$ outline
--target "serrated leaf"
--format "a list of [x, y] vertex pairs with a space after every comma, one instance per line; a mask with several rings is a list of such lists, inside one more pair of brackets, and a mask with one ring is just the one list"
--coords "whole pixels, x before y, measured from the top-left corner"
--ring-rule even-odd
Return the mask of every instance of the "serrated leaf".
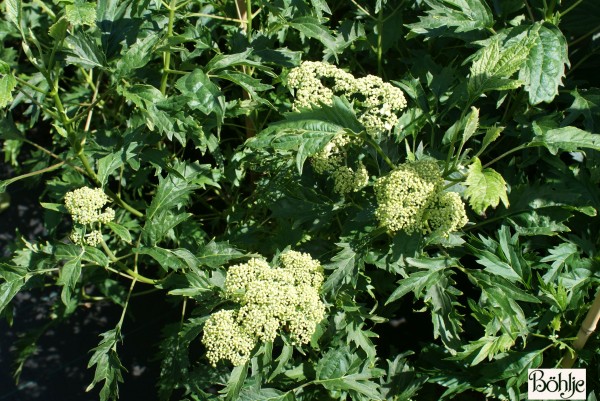
[[63, 40], [66, 36], [67, 30], [69, 25], [69, 21], [62, 15], [53, 25], [50, 26], [49, 31], [49, 36], [58, 41]]
[[533, 139], [528, 145], [529, 147], [541, 146], [546, 147], [552, 154], [556, 155], [559, 150], [566, 151], [574, 151], [587, 148], [600, 151], [600, 134], [594, 134], [578, 128], [570, 126], [560, 128], [545, 130], [535, 122], [533, 122], [533, 128], [537, 135]]
[[349, 244], [344, 243], [340, 243], [341, 251], [333, 257], [330, 264], [323, 266], [327, 270], [334, 270], [327, 278], [322, 287], [322, 292], [336, 294], [344, 284], [356, 283], [358, 274], [358, 265], [360, 261], [355, 251], [351, 248]]
[[406, 24], [411, 30], [411, 36], [420, 34], [431, 37], [445, 35], [452, 36], [465, 37], [465, 35], [455, 35], [474, 31], [487, 29], [493, 27], [494, 21], [491, 11], [484, 0], [425, 0], [425, 3], [432, 8], [426, 11], [426, 16], [420, 16], [418, 23]]
[[263, 84], [259, 79], [253, 78], [245, 74], [233, 72], [226, 71], [217, 75], [216, 74], [216, 78], [224, 79], [234, 83], [238, 85], [244, 89], [252, 98], [262, 103], [270, 105], [268, 101], [261, 98], [257, 93], [263, 91], [268, 90], [273, 88], [271, 85]]
[[579, 253], [576, 245], [568, 242], [564, 242], [550, 249], [549, 250], [550, 255], [546, 256], [539, 261], [544, 262], [552, 262], [551, 265], [552, 268], [543, 275], [543, 280], [547, 283], [553, 282], [560, 273], [561, 268], [565, 266], [570, 259], [577, 256]]
[[540, 27], [536, 25], [523, 33], [516, 39], [508, 42], [507, 47], [502, 46], [498, 35], [491, 38], [488, 44], [478, 51], [476, 58], [470, 69], [470, 75], [467, 86], [470, 97], [474, 99], [486, 92], [493, 90], [502, 90], [515, 89], [522, 85], [522, 82], [511, 78], [512, 75], [520, 69], [527, 59], [530, 49], [534, 42], [537, 31]]
[[570, 92], [574, 98], [573, 102], [566, 111], [569, 113], [561, 125], [569, 125], [583, 115], [583, 125], [586, 130], [591, 132], [600, 133], [600, 90], [592, 88], [587, 90], [578, 89]]
[[22, 31], [21, 27], [22, 11], [22, 0], [5, 0], [4, 2], [6, 9], [6, 19], [17, 27], [19, 31]]
[[68, 21], [74, 26], [86, 25], [91, 26], [95, 26], [96, 20], [96, 4], [79, 0], [75, 0], [74, 4], [68, 4], [65, 8], [65, 16]]
[[238, 366], [234, 367], [229, 378], [226, 387], [219, 392], [225, 395], [225, 401], [233, 401], [237, 399], [248, 374], [248, 363], [246, 362], [245, 364]]
[[64, 265], [60, 268], [57, 284], [62, 285], [61, 299], [66, 306], [70, 307], [72, 303], [72, 296], [81, 275], [81, 263], [85, 250], [81, 247], [73, 245], [64, 245], [57, 248], [56, 256], [59, 261], [65, 261]]
[[494, 126], [487, 129], [484, 137], [482, 141], [481, 149], [477, 152], [476, 156], [478, 156], [482, 154], [488, 146], [498, 138], [503, 131], [505, 127], [498, 127]]
[[158, 262], [162, 268], [166, 271], [173, 269], [173, 270], [196, 269], [198, 262], [195, 256], [188, 250], [184, 248], [172, 249], [168, 249], [157, 247], [156, 246], [151, 248], [139, 248], [135, 250], [140, 254], [145, 254], [150, 256]]
[[475, 107], [471, 107], [471, 112], [467, 116], [462, 138], [462, 143], [465, 144], [476, 132], [479, 126], [479, 109]]
[[163, 239], [167, 234], [171, 230], [184, 221], [190, 218], [193, 214], [178, 212], [172, 212], [168, 210], [162, 210], [154, 215], [152, 219], [147, 220], [142, 230], [144, 243], [151, 246], [155, 245]]
[[469, 201], [470, 205], [476, 213], [483, 214], [488, 207], [496, 207], [501, 200], [506, 207], [509, 206], [506, 183], [501, 175], [491, 168], [483, 168], [479, 159], [475, 157], [473, 162], [469, 167], [465, 184], [467, 188], [465, 192], [465, 196]]
[[259, 389], [253, 388], [244, 388], [239, 395], [238, 401], [291, 401], [296, 400], [292, 392], [283, 392], [279, 390], [272, 388], [263, 388]]
[[144, 67], [155, 55], [154, 48], [160, 39], [160, 36], [156, 34], [151, 34], [144, 38], [138, 40], [128, 48], [127, 52], [118, 60], [115, 74], [119, 76], [126, 76], [135, 70]]
[[567, 42], [561, 31], [556, 27], [549, 23], [544, 23], [539, 29], [524, 65], [519, 74], [519, 79], [525, 83], [525, 89], [528, 93], [529, 97], [529, 104], [534, 105], [544, 102], [551, 102], [558, 93], [558, 88], [562, 83], [562, 79], [565, 74], [565, 66], [570, 65], [568, 57]]
[[232, 67], [239, 66], [246, 66], [260, 69], [270, 73], [271, 69], [255, 61], [248, 59], [254, 50], [248, 49], [243, 52], [232, 54], [218, 54], [209, 61], [204, 68], [207, 74], [209, 74]]
[[66, 58], [66, 62], [89, 69], [97, 67], [103, 67], [105, 64], [105, 60], [104, 55], [92, 37], [80, 31], [77, 35], [68, 36], [65, 40], [66, 45], [70, 51]]
[[132, 238], [130, 233], [128, 229], [122, 225], [119, 224], [114, 222], [110, 222], [106, 224], [121, 240], [129, 244], [133, 243], [132, 242]]
[[307, 37], [315, 39], [322, 43], [328, 50], [335, 54], [339, 52], [338, 46], [335, 38], [327, 28], [321, 24], [317, 18], [309, 16], [296, 18], [287, 24], [297, 30]]
[[8, 74], [0, 78], [0, 110], [12, 103], [13, 99], [12, 92], [16, 86], [17, 82], [15, 78], [12, 74]]
[[26, 269], [15, 266], [12, 266], [4, 263], [0, 263], [0, 276], [5, 280], [0, 285], [0, 315], [4, 309], [27, 282], [29, 278]]
[[86, 391], [89, 391], [99, 383], [104, 381], [100, 394], [100, 401], [116, 400], [119, 394], [118, 387], [118, 383], [123, 382], [122, 370], [125, 370], [120, 361], [116, 350], [117, 344], [121, 339], [120, 329], [118, 327], [101, 334], [102, 339], [97, 347], [93, 349], [94, 352], [88, 364], [88, 368], [96, 366], [94, 378], [91, 384], [87, 387]]
[[213, 83], [208, 76], [201, 69], [196, 69], [185, 75], [178, 80], [175, 85], [178, 90], [185, 96], [189, 98], [187, 103], [190, 108], [198, 110], [207, 115], [213, 113], [216, 115], [218, 124], [222, 123], [225, 111], [225, 102], [224, 97], [218, 86]]
[[212, 268], [218, 268], [228, 263], [233, 260], [245, 257], [247, 254], [240, 251], [227, 242], [217, 242], [213, 240], [201, 248], [197, 255], [197, 258], [199, 265], [203, 265]]

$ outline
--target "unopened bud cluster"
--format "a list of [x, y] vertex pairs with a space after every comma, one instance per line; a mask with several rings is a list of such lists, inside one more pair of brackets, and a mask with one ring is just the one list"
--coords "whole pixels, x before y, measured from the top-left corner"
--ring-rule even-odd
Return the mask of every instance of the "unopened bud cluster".
[[[378, 132], [391, 130], [398, 122], [397, 113], [406, 107], [406, 100], [402, 91], [378, 77], [371, 75], [361, 78], [356, 78], [352, 75], [328, 63], [305, 61], [298, 67], [291, 70], [287, 78], [287, 83], [290, 88], [295, 89], [295, 100], [293, 106], [295, 110], [317, 106], [321, 103], [331, 104], [334, 95], [343, 96], [352, 101], [359, 120], [364, 126], [368, 133], [374, 134]], [[326, 82], [332, 82], [331, 87], [327, 86]]]
[[239, 304], [238, 309], [221, 311], [213, 314], [206, 322], [202, 341], [207, 350], [207, 357], [213, 366], [220, 360], [228, 360], [234, 365], [240, 365], [248, 360], [252, 350], [259, 341], [266, 342], [273, 341], [279, 333], [286, 332], [294, 344], [304, 344], [308, 343], [319, 321], [323, 319], [326, 309], [320, 298], [319, 293], [323, 278], [322, 268], [319, 262], [311, 258], [309, 254], [292, 251], [281, 253], [278, 267], [273, 268], [266, 261], [259, 259], [252, 259], [246, 263], [229, 267], [225, 283], [227, 297]]
[[81, 245], [86, 244], [91, 246], [95, 246], [99, 244], [102, 238], [102, 234], [100, 230], [101, 225], [109, 222], [113, 220], [115, 216], [115, 212], [112, 208], [108, 207], [103, 210], [104, 206], [109, 202], [108, 196], [99, 188], [93, 188], [83, 187], [67, 193], [64, 199], [65, 205], [75, 224], [74, 229], [70, 237], [73, 243]]
[[396, 232], [402, 230], [409, 234], [416, 232], [420, 232], [424, 234], [435, 232], [447, 236], [450, 232], [458, 230], [466, 224], [468, 220], [465, 213], [464, 204], [457, 193], [443, 191], [444, 181], [435, 160], [422, 160], [421, 161], [409, 162], [403, 164], [386, 176], [380, 178], [376, 181], [374, 186], [377, 203], [376, 216], [382, 225], [390, 232]]
[[351, 142], [350, 138], [342, 134], [334, 137], [325, 147], [325, 148], [316, 154], [311, 159], [311, 164], [316, 172], [320, 174], [328, 174], [334, 182], [334, 192], [344, 195], [353, 192], [357, 192], [368, 184], [369, 176], [367, 169], [360, 161], [354, 169], [347, 165], [347, 161], [346, 148]]

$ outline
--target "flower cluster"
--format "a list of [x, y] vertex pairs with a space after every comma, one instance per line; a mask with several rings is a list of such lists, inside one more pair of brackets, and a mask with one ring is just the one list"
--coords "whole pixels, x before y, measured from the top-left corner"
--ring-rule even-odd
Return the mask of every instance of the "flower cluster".
[[295, 344], [308, 344], [318, 322], [324, 318], [325, 308], [318, 294], [323, 280], [322, 268], [319, 262], [313, 259], [307, 254], [289, 250], [280, 255], [280, 267], [273, 268], [264, 260], [252, 259], [246, 263], [233, 266], [228, 270], [225, 285], [226, 296], [240, 305], [238, 309], [217, 312], [207, 320], [202, 341], [206, 348], [209, 361], [214, 365], [221, 359], [229, 360], [236, 366], [247, 361], [254, 346], [260, 341], [266, 342], [273, 341], [278, 334], [285, 330]]
[[349, 193], [358, 191], [368, 184], [369, 176], [368, 172], [365, 166], [359, 162], [355, 170], [346, 165], [346, 151], [345, 146], [349, 145], [352, 141], [346, 136], [341, 134], [334, 137], [325, 147], [325, 148], [316, 154], [311, 159], [311, 164], [314, 170], [319, 174], [329, 174], [333, 180], [334, 184], [334, 191], [340, 194], [345, 195]]
[[[102, 238], [100, 229], [101, 224], [105, 224], [113, 220], [115, 216], [115, 212], [112, 208], [108, 207], [102, 210], [109, 201], [108, 196], [99, 188], [94, 189], [85, 187], [66, 193], [64, 200], [66, 208], [76, 225], [70, 237], [74, 244], [86, 244], [91, 246], [95, 246], [99, 244]], [[92, 231], [86, 234], [88, 228]]]
[[436, 232], [446, 236], [451, 232], [463, 227], [468, 221], [465, 213], [464, 204], [457, 193], [443, 191], [443, 180], [436, 162], [431, 160], [420, 160], [422, 161], [408, 162], [403, 164], [386, 176], [379, 178], [374, 185], [378, 205], [376, 215], [382, 225], [392, 232], [403, 230], [409, 234], [416, 232], [428, 233]]
[[[369, 133], [373, 134], [378, 132], [391, 130], [398, 122], [397, 112], [406, 107], [406, 100], [402, 91], [378, 77], [371, 75], [361, 78], [356, 78], [352, 75], [328, 63], [305, 61], [298, 67], [291, 70], [287, 79], [287, 83], [290, 88], [295, 89], [295, 100], [293, 106], [295, 110], [317, 106], [321, 103], [331, 104], [334, 95], [342, 95], [353, 101], [355, 110], [360, 121]], [[332, 82], [331, 87], [326, 86], [326, 82]]]

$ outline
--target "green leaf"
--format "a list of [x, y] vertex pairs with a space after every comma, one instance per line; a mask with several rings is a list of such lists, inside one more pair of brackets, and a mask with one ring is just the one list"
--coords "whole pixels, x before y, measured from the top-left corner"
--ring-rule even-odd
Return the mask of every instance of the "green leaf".
[[68, 36], [65, 40], [66, 45], [70, 51], [66, 58], [66, 62], [89, 69], [97, 67], [102, 68], [106, 63], [104, 55], [96, 43], [94, 38], [80, 31], [77, 35]]
[[544, 102], [551, 102], [558, 93], [558, 88], [565, 74], [565, 65], [570, 65], [568, 57], [567, 42], [561, 31], [555, 26], [549, 23], [545, 23], [540, 26], [528, 56], [519, 74], [519, 79], [525, 83], [525, 89], [529, 95], [529, 104], [534, 105]]
[[0, 315], [4, 309], [27, 282], [29, 279], [26, 269], [15, 266], [12, 266], [4, 263], [0, 263], [0, 275], [5, 281], [0, 284]]
[[265, 71], [271, 75], [273, 75], [270, 68], [266, 67], [259, 63], [248, 58], [252, 54], [253, 50], [248, 48], [246, 51], [240, 53], [230, 54], [218, 54], [209, 61], [204, 68], [207, 74], [212, 74], [218, 71], [237, 66], [244, 66], [257, 68]]
[[130, 233], [128, 229], [122, 225], [118, 224], [114, 222], [110, 222], [106, 224], [120, 239], [129, 244], [133, 243], [132, 242], [132, 238]]
[[296, 18], [287, 24], [297, 30], [307, 37], [315, 39], [322, 43], [322, 44], [335, 55], [339, 52], [338, 46], [335, 38], [327, 28], [321, 24], [317, 18], [309, 16]]
[[192, 109], [198, 110], [207, 115], [213, 113], [216, 115], [218, 124], [222, 123], [225, 111], [225, 100], [218, 86], [213, 83], [208, 76], [201, 69], [196, 69], [191, 72], [186, 74], [177, 81], [175, 85], [178, 90], [185, 96], [189, 98], [187, 104]]
[[[412, 291], [414, 292], [416, 298], [420, 298], [422, 291], [426, 288], [431, 286], [435, 283], [440, 280], [443, 275], [443, 271], [448, 267], [445, 265], [437, 265], [422, 271], [418, 271], [409, 275], [408, 277], [399, 281], [399, 286], [393, 292], [386, 301], [386, 305], [402, 297]], [[417, 259], [408, 258], [412, 263]]]
[[465, 35], [455, 35], [461, 33], [492, 28], [494, 23], [493, 17], [491, 11], [484, 0], [425, 0], [425, 3], [432, 8], [426, 11], [427, 15], [419, 17], [419, 22], [406, 25], [412, 30], [408, 38], [418, 35], [424, 35], [430, 37], [440, 36], [445, 35], [462, 37]]
[[566, 151], [575, 151], [584, 148], [594, 149], [600, 152], [600, 134], [595, 134], [570, 126], [546, 130], [535, 122], [533, 122], [534, 131], [537, 135], [533, 139], [528, 145], [529, 147], [542, 146], [547, 148], [552, 154], [556, 155], [559, 150]]
[[224, 389], [220, 391], [221, 394], [225, 394], [225, 401], [232, 401], [237, 400], [245, 380], [248, 374], [248, 363], [238, 366], [234, 367], [232, 371], [226, 386]]
[[464, 346], [464, 350], [453, 357], [457, 360], [468, 359], [469, 357], [471, 366], [477, 365], [486, 359], [491, 361], [495, 355], [508, 351], [515, 343], [514, 339], [509, 334], [502, 334], [499, 336], [485, 336]]
[[569, 113], [561, 125], [569, 125], [583, 115], [583, 125], [586, 131], [600, 133], [600, 89], [580, 89], [569, 92], [575, 99], [567, 111]]
[[330, 264], [323, 266], [327, 270], [333, 270], [333, 273], [328, 276], [322, 287], [322, 292], [336, 294], [344, 284], [353, 283], [355, 286], [358, 276], [358, 265], [360, 262], [355, 251], [346, 243], [338, 243], [337, 245], [342, 248], [338, 254], [333, 257]]
[[258, 79], [254, 78], [242, 73], [228, 72], [227, 71], [222, 73], [215, 76], [217, 78], [224, 79], [232, 82], [238, 85], [244, 89], [252, 98], [262, 103], [269, 104], [269, 102], [261, 98], [257, 93], [263, 91], [268, 90], [274, 88], [270, 85], [264, 84]]
[[96, 366], [94, 378], [91, 384], [87, 387], [86, 391], [89, 391], [99, 383], [103, 381], [104, 383], [100, 392], [100, 401], [116, 400], [119, 394], [118, 387], [118, 383], [123, 382], [122, 371], [126, 369], [122, 365], [116, 352], [117, 344], [121, 339], [120, 329], [118, 327], [101, 334], [102, 339], [97, 347], [93, 349], [94, 352], [88, 364], [88, 368]]
[[465, 196], [469, 201], [470, 205], [476, 213], [483, 214], [489, 206], [496, 207], [501, 199], [506, 208], [509, 206], [506, 183], [501, 175], [493, 169], [489, 168], [483, 169], [480, 160], [475, 157], [473, 162], [469, 167], [465, 184], [467, 188], [465, 192]]
[[79, 0], [75, 0], [74, 4], [68, 4], [65, 9], [65, 16], [68, 21], [74, 26], [86, 25], [91, 26], [95, 26], [96, 20], [96, 4]]
[[305, 160], [323, 149], [335, 135], [348, 130], [358, 133], [364, 129], [357, 119], [347, 100], [342, 98], [334, 97], [332, 106], [324, 105], [317, 109], [307, 110], [297, 113], [286, 113], [286, 120], [272, 124], [257, 136], [247, 141], [246, 145], [251, 148], [257, 149], [272, 148], [283, 152], [290, 151], [297, 151], [296, 160], [297, 169], [301, 174]]
[[58, 260], [66, 261], [59, 271], [59, 277], [56, 284], [62, 285], [61, 299], [66, 306], [71, 307], [73, 294], [81, 275], [81, 263], [85, 250], [81, 247], [73, 245], [63, 245], [57, 249], [56, 255]]
[[51, 25], [49, 29], [49, 33], [50, 37], [51, 37], [57, 41], [63, 40], [66, 36], [69, 25], [69, 21], [62, 15], [53, 25]]
[[159, 242], [174, 228], [178, 225], [193, 216], [191, 213], [173, 212], [169, 210], [162, 210], [154, 215], [152, 219], [146, 221], [142, 231], [143, 235], [143, 240], [145, 244], [153, 246]]
[[11, 104], [13, 100], [12, 93], [17, 84], [15, 77], [11, 74], [7, 74], [0, 78], [0, 110]]
[[262, 388], [259, 390], [255, 388], [244, 388], [239, 395], [238, 401], [294, 401], [295, 399], [293, 392], [283, 392], [279, 390], [272, 388]]
[[150, 256], [157, 261], [164, 270], [167, 271], [171, 269], [175, 270], [194, 269], [198, 266], [198, 262], [195, 256], [188, 250], [184, 248], [174, 249], [168, 249], [157, 247], [156, 246], [151, 248], [140, 248], [133, 250], [140, 254], [145, 254]]
[[551, 262], [551, 269], [543, 275], [543, 279], [547, 284], [554, 281], [560, 273], [560, 270], [566, 265], [568, 261], [579, 255], [579, 253], [576, 245], [568, 242], [560, 244], [549, 250], [550, 255], [546, 256], [539, 261], [544, 262]]
[[206, 181], [201, 178], [208, 176], [209, 171], [207, 171], [208, 167], [205, 165], [178, 162], [171, 171], [165, 178], [159, 177], [159, 184], [151, 203], [147, 210], [147, 220], [152, 220], [157, 212], [170, 209], [181, 206], [187, 202], [191, 193], [195, 190], [203, 186]]
[[467, 116], [462, 138], [462, 144], [464, 145], [476, 132], [479, 126], [479, 109], [475, 107], [471, 107], [471, 112]]
[[516, 39], [507, 41], [507, 47], [502, 46], [500, 37], [497, 35], [491, 38], [488, 44], [476, 53], [476, 57], [470, 69], [470, 75], [467, 86], [471, 99], [475, 99], [484, 93], [493, 90], [502, 90], [515, 89], [522, 85], [521, 81], [511, 79], [511, 76], [520, 69], [527, 59], [530, 49], [534, 42], [539, 27], [537, 25], [520, 34]]
[[144, 67], [155, 55], [154, 49], [160, 39], [160, 36], [156, 34], [152, 34], [142, 39], [138, 39], [134, 44], [130, 46], [125, 54], [118, 60], [115, 72], [116, 76], [127, 76], [134, 70]]
[[202, 247], [196, 256], [199, 264], [212, 268], [218, 268], [228, 263], [233, 260], [242, 258], [248, 256], [247, 254], [240, 251], [227, 242], [217, 242], [213, 240]]
[[481, 149], [477, 152], [476, 156], [478, 156], [482, 154], [488, 146], [498, 138], [504, 129], [504, 127], [495, 127], [495, 126], [487, 129], [484, 137], [482, 141]]
[[22, 32], [21, 24], [22, 16], [22, 0], [5, 0], [4, 2], [6, 9], [6, 19], [13, 24], [18, 28], [18, 30]]

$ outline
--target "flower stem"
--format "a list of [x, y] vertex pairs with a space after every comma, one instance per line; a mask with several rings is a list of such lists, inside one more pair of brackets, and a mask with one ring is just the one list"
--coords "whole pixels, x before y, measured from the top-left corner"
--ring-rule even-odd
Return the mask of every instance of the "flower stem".
[[[164, 53], [164, 65], [162, 77], [161, 82], [160, 90], [163, 95], [166, 93], [167, 82], [170, 69], [171, 55], [170, 49], [167, 49]], [[173, 28], [175, 16], [175, 12], [177, 8], [177, 0], [171, 0], [168, 7], [169, 13], [169, 18], [168, 23], [167, 34], [166, 38], [167, 40], [173, 36]]]

